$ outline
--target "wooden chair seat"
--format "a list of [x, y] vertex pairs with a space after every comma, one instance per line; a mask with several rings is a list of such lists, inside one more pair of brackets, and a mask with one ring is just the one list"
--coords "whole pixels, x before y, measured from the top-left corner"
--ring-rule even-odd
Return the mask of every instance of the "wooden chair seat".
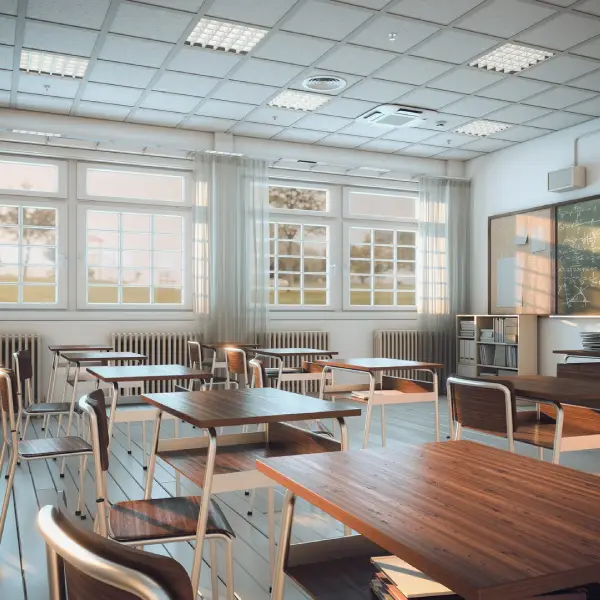
[[[24, 408], [24, 413], [27, 415], [43, 415], [64, 414], [70, 412], [70, 403], [64, 402], [66, 403], [36, 403]], [[77, 404], [74, 407], [74, 412], [81, 414], [81, 410]]]
[[65, 437], [36, 439], [20, 441], [18, 445], [18, 454], [25, 459], [38, 458], [73, 454], [92, 453], [92, 449], [91, 445], [80, 437], [70, 436]]
[[[112, 537], [119, 542], [126, 542], [165, 539], [176, 537], [195, 536], [197, 528], [197, 521], [200, 509], [201, 496], [125, 501], [113, 505], [109, 514], [109, 520]], [[226, 518], [219, 507], [212, 501], [210, 505], [206, 534], [220, 534], [231, 538], [236, 537]]]

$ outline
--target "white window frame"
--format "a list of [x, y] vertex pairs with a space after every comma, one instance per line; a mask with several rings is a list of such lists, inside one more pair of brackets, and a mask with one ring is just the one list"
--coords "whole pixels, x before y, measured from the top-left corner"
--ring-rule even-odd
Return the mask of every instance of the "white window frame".
[[57, 249], [56, 272], [56, 282], [57, 290], [56, 303], [51, 304], [41, 303], [12, 303], [0, 302], [0, 308], [6, 310], [40, 310], [44, 311], [65, 309], [67, 305], [68, 292], [67, 287], [67, 279], [68, 268], [67, 259], [68, 237], [69, 233], [67, 204], [64, 202], [47, 200], [44, 198], [32, 199], [17, 198], [2, 194], [0, 198], [0, 205], [9, 205], [36, 208], [53, 208], [57, 210]]
[[[80, 200], [91, 200], [100, 202], [104, 202], [124, 204], [140, 204], [148, 206], [159, 206], [167, 208], [181, 206], [192, 206], [194, 193], [194, 185], [191, 172], [180, 170], [155, 168], [133, 165], [119, 165], [107, 163], [91, 163], [79, 162], [77, 165], [77, 198]], [[181, 176], [184, 181], [184, 196], [182, 201], [167, 201], [133, 198], [98, 196], [88, 194], [86, 187], [88, 169], [113, 171], [118, 172], [125, 172], [146, 173], [150, 175], [166, 175]]]
[[49, 165], [57, 167], [58, 171], [58, 190], [55, 192], [49, 192], [41, 190], [19, 190], [3, 188], [0, 180], [0, 195], [5, 196], [35, 197], [40, 199], [47, 198], [67, 198], [68, 194], [68, 165], [67, 161], [47, 159], [45, 157], [35, 158], [30, 158], [7, 154], [0, 156], [0, 162], [29, 164], [36, 165]]
[[[392, 190], [380, 188], [369, 188], [354, 186], [343, 186], [342, 192], [343, 218], [361, 221], [378, 221], [402, 223], [418, 223], [419, 214], [418, 193], [410, 191], [396, 190]], [[384, 196], [404, 198], [413, 198], [415, 201], [415, 218], [407, 218], [383, 216], [371, 215], [358, 215], [350, 213], [350, 194], [353, 192], [368, 193]]]
[[[106, 311], [182, 312], [191, 311], [193, 307], [193, 283], [192, 279], [193, 259], [193, 217], [191, 208], [178, 208], [163, 204], [158, 205], [134, 206], [120, 206], [106, 202], [80, 202], [77, 208], [77, 308], [81, 310]], [[87, 302], [87, 225], [86, 218], [88, 210], [95, 211], [102, 211], [178, 216], [183, 218], [184, 233], [183, 256], [183, 303], [179, 305], [157, 304], [104, 304]]]

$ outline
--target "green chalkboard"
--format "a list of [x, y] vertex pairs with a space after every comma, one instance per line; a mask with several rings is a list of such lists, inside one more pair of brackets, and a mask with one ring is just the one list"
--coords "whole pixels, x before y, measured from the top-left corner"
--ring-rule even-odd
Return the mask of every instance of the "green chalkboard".
[[562, 315], [600, 315], [600, 198], [593, 198], [557, 206], [556, 211], [556, 260], [557, 314]]

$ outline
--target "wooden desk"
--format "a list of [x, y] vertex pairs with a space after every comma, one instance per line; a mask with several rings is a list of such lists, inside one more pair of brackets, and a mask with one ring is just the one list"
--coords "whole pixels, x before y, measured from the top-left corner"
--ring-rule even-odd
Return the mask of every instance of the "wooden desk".
[[[363, 448], [367, 447], [369, 438], [370, 426], [373, 407], [377, 405], [381, 406], [381, 418], [382, 446], [386, 445], [385, 422], [385, 406], [389, 404], [397, 404], [423, 402], [433, 402], [435, 409], [435, 426], [436, 440], [439, 441], [439, 422], [438, 381], [437, 370], [443, 368], [442, 364], [436, 363], [409, 361], [384, 358], [361, 358], [339, 359], [315, 360], [315, 364], [323, 367], [321, 376], [320, 397], [328, 392], [361, 392], [363, 400], [367, 402], [367, 409], [363, 443]], [[369, 378], [369, 386], [329, 386], [329, 391], [327, 384], [327, 375], [335, 369], [350, 372], [366, 374]], [[400, 378], [382, 376], [384, 371], [418, 371], [430, 373], [433, 382], [418, 381]], [[375, 390], [378, 378], [380, 382], [380, 390]]]
[[[151, 497], [156, 455], [203, 489], [195, 547], [201, 548], [204, 540], [211, 493], [269, 487], [269, 532], [271, 556], [274, 565], [274, 499], [271, 480], [256, 470], [256, 458], [294, 454], [329, 452], [347, 448], [347, 435], [344, 417], [361, 415], [361, 409], [352, 404], [333, 403], [271, 388], [216, 390], [143, 395], [144, 400], [158, 409], [156, 418], [153, 444], [148, 473], [145, 498]], [[207, 436], [160, 440], [160, 427], [163, 411], [207, 431]], [[341, 442], [318, 435], [283, 422], [301, 421], [322, 418], [336, 418], [340, 424]], [[217, 437], [216, 428], [267, 423], [265, 431], [241, 434], [224, 434]], [[199, 580], [202, 552], [198, 552], [192, 570], [192, 586], [197, 589]]]
[[[378, 555], [395, 554], [468, 600], [514, 600], [598, 581], [600, 570], [600, 478], [595, 476], [464, 440], [415, 446], [404, 445], [394, 450], [370, 450], [258, 460], [257, 470], [288, 489], [284, 502], [272, 600], [282, 600], [285, 572], [313, 598], [322, 597], [324, 584], [338, 593], [329, 573], [344, 574], [353, 584], [353, 596], [340, 579], [338, 594], [327, 598], [371, 598], [368, 584], [371, 579], [368, 558]], [[362, 535], [289, 546], [295, 497], [301, 497]], [[366, 578], [356, 582], [357, 574]]]

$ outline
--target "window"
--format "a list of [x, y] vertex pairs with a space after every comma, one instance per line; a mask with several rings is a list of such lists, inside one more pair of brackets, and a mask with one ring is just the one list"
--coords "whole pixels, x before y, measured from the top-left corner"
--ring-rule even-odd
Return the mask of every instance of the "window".
[[86, 209], [85, 214], [86, 260], [86, 297], [88, 305], [115, 305], [182, 306], [184, 302], [184, 220], [181, 215], [140, 212]]
[[405, 193], [404, 195], [395, 191], [372, 190], [360, 188], [344, 188], [344, 217], [361, 217], [371, 219], [389, 219], [415, 222], [417, 216], [417, 198], [416, 194]]
[[350, 226], [348, 230], [349, 266], [348, 274], [349, 282], [349, 307], [372, 307], [381, 306], [414, 308], [416, 304], [416, 231]]
[[329, 194], [327, 189], [321, 189], [306, 187], [294, 186], [272, 185], [269, 189], [269, 204], [272, 209], [278, 209], [288, 211], [305, 211], [326, 213], [329, 209]]
[[27, 205], [0, 204], [0, 303], [11, 305], [25, 304], [30, 305], [43, 305], [56, 308], [58, 303], [58, 259], [59, 237], [59, 209], [55, 207]]
[[273, 222], [270, 225], [270, 304], [274, 306], [325, 306], [329, 304], [329, 227], [325, 225], [316, 225], [299, 223]]
[[41, 196], [52, 197], [66, 197], [66, 163], [47, 161], [49, 162], [38, 162], [24, 158], [11, 160], [0, 160], [0, 190], [15, 195]]

